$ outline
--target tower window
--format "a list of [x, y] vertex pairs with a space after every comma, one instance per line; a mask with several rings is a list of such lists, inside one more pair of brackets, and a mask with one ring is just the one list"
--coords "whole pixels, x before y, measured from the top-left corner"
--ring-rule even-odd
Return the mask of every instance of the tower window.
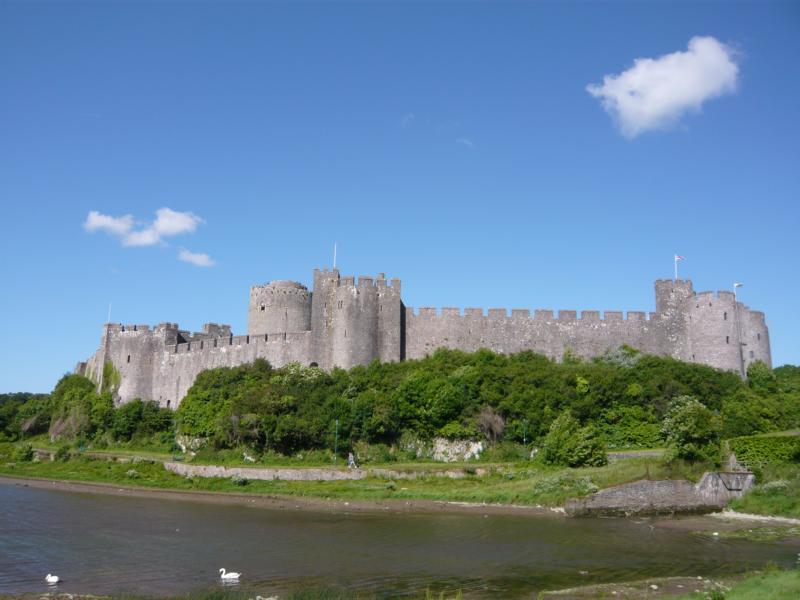
[[265, 311], [265, 305], [261, 304], [263, 305], [260, 305], [260, 309], [261, 311]]
[[729, 336], [726, 336], [726, 344], [729, 344]]
[[724, 320], [727, 320], [727, 312], [724, 312], [723, 317]]
[[757, 339], [759, 342], [761, 338], [760, 333], [757, 333]]
[[130, 363], [131, 355], [127, 355], [127, 361], [125, 362]]
[[340, 310], [343, 306], [343, 301], [339, 301], [338, 303], [338, 307]]

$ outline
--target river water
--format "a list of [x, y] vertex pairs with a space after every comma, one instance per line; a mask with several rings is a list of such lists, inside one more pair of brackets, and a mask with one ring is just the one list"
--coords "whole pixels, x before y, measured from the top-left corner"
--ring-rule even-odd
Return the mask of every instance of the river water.
[[[335, 587], [392, 597], [441, 590], [462, 590], [467, 597], [528, 597], [536, 591], [584, 584], [673, 575], [718, 575], [761, 567], [770, 562], [787, 567], [793, 565], [800, 547], [800, 541], [782, 542], [731, 541], [653, 525], [648, 520], [586, 519], [470, 514], [354, 514], [277, 510], [187, 501], [122, 497], [41, 489], [0, 484], [0, 593], [51, 591], [105, 594], [119, 592], [164, 595], [204, 590], [218, 586], [218, 568], [244, 572], [238, 589], [264, 595], [305, 587]], [[46, 573], [56, 573], [64, 580], [54, 588], [43, 583]]]

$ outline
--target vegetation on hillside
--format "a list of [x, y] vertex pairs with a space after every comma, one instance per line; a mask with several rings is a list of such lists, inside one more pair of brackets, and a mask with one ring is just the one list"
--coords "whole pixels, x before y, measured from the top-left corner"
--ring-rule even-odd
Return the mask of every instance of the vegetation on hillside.
[[[674, 457], [692, 460], [716, 460], [721, 439], [800, 426], [800, 367], [786, 366], [771, 370], [761, 363], [751, 365], [746, 383], [734, 373], [642, 353], [624, 347], [587, 362], [568, 355], [559, 363], [531, 352], [503, 355], [484, 350], [473, 353], [441, 349], [428, 358], [397, 363], [380, 363], [329, 372], [292, 363], [276, 370], [263, 360], [233, 368], [218, 368], [201, 373], [175, 413], [142, 400], [114, 407], [110, 390], [98, 394], [92, 382], [78, 375], [64, 375], [51, 395], [8, 395], [0, 397], [0, 436], [9, 441], [47, 433], [52, 441], [68, 440], [99, 444], [136, 439], [172, 440], [174, 432], [207, 439], [215, 450], [246, 447], [257, 453], [293, 454], [337, 447], [342, 452], [368, 445], [376, 455], [387, 456], [386, 449], [440, 436], [452, 439], [483, 439], [493, 444], [542, 446], [544, 462], [566, 465], [602, 464], [603, 448], [643, 448], [670, 445]], [[554, 449], [555, 438], [570, 442], [573, 448]]]

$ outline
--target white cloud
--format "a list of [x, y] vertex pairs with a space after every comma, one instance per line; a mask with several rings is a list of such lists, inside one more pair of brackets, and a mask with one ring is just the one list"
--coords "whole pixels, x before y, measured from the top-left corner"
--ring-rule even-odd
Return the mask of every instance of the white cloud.
[[215, 263], [207, 253], [195, 253], [183, 248], [181, 248], [178, 256], [179, 260], [193, 264], [200, 267], [212, 267]]
[[693, 37], [689, 42], [687, 51], [679, 51], [656, 58], [637, 58], [630, 69], [616, 75], [605, 75], [602, 84], [589, 84], [585, 89], [593, 96], [600, 99], [605, 110], [616, 120], [623, 135], [631, 139], [648, 130], [669, 128], [679, 122], [684, 114], [691, 111], [698, 112], [706, 100], [734, 92], [736, 88], [739, 70], [733, 50], [712, 37]]
[[190, 212], [182, 212], [174, 211], [168, 208], [163, 208], [156, 210], [157, 217], [152, 227], [157, 232], [162, 236], [170, 236], [185, 233], [193, 233], [197, 227], [203, 220]]
[[165, 207], [157, 210], [155, 220], [151, 223], [142, 225], [134, 230], [135, 221], [131, 215], [116, 217], [102, 214], [97, 211], [90, 211], [84, 224], [84, 228], [89, 232], [100, 231], [119, 237], [124, 246], [149, 246], [162, 243], [164, 238], [194, 232], [199, 224], [204, 222], [201, 218], [190, 212], [179, 212]]
[[476, 146], [473, 140], [469, 138], [465, 137], [460, 137], [456, 139], [456, 143], [464, 146], [470, 149], [471, 150], [475, 149]]
[[113, 217], [99, 213], [98, 211], [90, 211], [83, 226], [88, 232], [101, 231], [114, 235], [124, 236], [133, 228], [133, 218], [130, 214], [119, 217]]

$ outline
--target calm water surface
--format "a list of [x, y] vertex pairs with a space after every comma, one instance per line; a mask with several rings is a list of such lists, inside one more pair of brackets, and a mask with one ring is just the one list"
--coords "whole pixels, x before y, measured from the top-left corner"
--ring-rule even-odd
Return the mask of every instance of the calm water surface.
[[574, 585], [658, 576], [732, 573], [760, 567], [769, 562], [788, 567], [793, 564], [800, 549], [800, 541], [778, 542], [726, 541], [622, 519], [560, 519], [524, 516], [393, 514], [337, 514], [302, 511], [281, 511], [183, 501], [118, 497], [0, 485], [0, 593], [51, 591], [43, 580], [48, 571], [62, 576], [58, 592], [107, 594], [121, 592], [167, 595], [217, 587], [219, 567], [244, 572], [241, 589], [264, 595], [307, 586], [332, 586], [389, 596], [420, 593], [425, 590], [460, 589], [469, 597], [528, 597], [536, 591]]

